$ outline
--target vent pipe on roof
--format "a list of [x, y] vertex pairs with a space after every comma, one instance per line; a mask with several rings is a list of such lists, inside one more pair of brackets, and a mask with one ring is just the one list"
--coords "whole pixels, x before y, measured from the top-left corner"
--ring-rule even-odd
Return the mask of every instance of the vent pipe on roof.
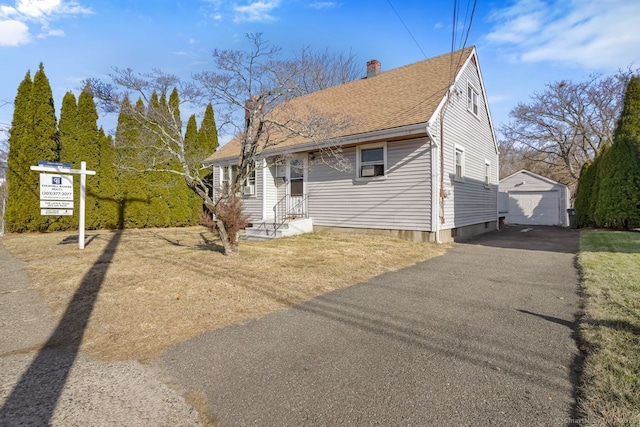
[[369, 78], [377, 76], [381, 71], [381, 64], [378, 60], [374, 59], [371, 59], [373, 60], [367, 62], [367, 78]]

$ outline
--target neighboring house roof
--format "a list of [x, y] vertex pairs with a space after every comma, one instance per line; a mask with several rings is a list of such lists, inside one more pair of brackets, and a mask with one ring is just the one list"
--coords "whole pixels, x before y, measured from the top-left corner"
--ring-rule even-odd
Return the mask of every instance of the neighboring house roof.
[[[280, 115], [294, 113], [304, 115], [310, 113], [332, 115], [339, 113], [347, 114], [352, 124], [340, 133], [329, 137], [346, 137], [419, 124], [428, 122], [438, 109], [448, 89], [463, 66], [475, 50], [472, 46], [464, 49], [380, 73], [376, 76], [353, 81], [295, 98], [277, 106], [266, 114], [276, 118]], [[207, 164], [223, 159], [237, 157], [240, 153], [240, 138], [237, 136], [206, 160]], [[287, 147], [309, 143], [309, 139], [301, 137], [293, 137], [265, 150]]]
[[500, 180], [500, 182], [502, 182], [507, 180], [517, 175], [521, 174], [525, 174], [541, 180], [553, 185], [559, 185], [567, 187], [566, 184], [559, 182], [543, 176], [535, 173], [528, 170], [522, 169]]

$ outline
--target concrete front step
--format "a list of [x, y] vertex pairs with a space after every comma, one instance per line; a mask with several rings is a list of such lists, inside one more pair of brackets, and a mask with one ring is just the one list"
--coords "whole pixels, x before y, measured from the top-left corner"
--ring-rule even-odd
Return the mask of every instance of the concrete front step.
[[252, 227], [246, 228], [245, 233], [240, 237], [245, 240], [265, 240], [274, 238], [285, 237], [312, 232], [313, 232], [313, 222], [311, 218], [301, 218], [286, 221], [274, 232], [274, 225], [272, 221], [263, 221], [258, 223], [254, 223]]

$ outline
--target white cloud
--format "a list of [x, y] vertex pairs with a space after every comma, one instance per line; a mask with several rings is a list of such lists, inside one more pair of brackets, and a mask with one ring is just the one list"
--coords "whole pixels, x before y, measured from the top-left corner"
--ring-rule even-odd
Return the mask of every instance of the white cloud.
[[236, 14], [234, 18], [234, 22], [272, 22], [277, 19], [270, 13], [279, 6], [281, 0], [259, 0], [243, 6], [235, 6], [234, 10]]
[[28, 26], [19, 20], [0, 20], [0, 46], [18, 46], [27, 43], [30, 39]]
[[506, 47], [508, 55], [514, 56], [518, 62], [542, 62], [549, 61], [592, 69], [618, 69], [640, 59], [640, 26], [637, 22], [637, 18], [640, 14], [640, 2], [624, 0], [572, 0], [568, 2], [560, 0], [518, 0], [509, 7], [494, 11], [489, 18], [495, 23], [492, 30], [485, 38], [491, 43]]
[[2, 37], [0, 45], [18, 46], [26, 43], [31, 39], [30, 30], [38, 31], [38, 38], [54, 37], [63, 37], [65, 33], [60, 29], [50, 29], [50, 23], [63, 18], [94, 13], [88, 8], [84, 7], [75, 1], [53, 0], [16, 0], [13, 6], [4, 4], [0, 5], [0, 25]]
[[66, 33], [62, 30], [57, 29], [51, 30], [52, 29], [48, 29], [38, 34], [38, 38], [42, 39], [50, 37], [64, 37]]
[[338, 3], [329, 1], [318, 1], [320, 2], [316, 2], [308, 4], [308, 7], [319, 10], [321, 9], [334, 8], [339, 6]]

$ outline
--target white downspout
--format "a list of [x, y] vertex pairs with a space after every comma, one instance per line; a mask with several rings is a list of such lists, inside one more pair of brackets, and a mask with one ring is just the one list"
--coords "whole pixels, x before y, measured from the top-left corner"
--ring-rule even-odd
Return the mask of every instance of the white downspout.
[[426, 126], [426, 131], [435, 149], [431, 152], [431, 161], [432, 177], [431, 181], [432, 193], [432, 213], [431, 217], [432, 223], [432, 227], [434, 230], [436, 243], [443, 244], [440, 238], [439, 213], [439, 174], [438, 176], [439, 168], [439, 160], [438, 149], [440, 148], [437, 141], [432, 134], [430, 128], [432, 123], [428, 122]]

